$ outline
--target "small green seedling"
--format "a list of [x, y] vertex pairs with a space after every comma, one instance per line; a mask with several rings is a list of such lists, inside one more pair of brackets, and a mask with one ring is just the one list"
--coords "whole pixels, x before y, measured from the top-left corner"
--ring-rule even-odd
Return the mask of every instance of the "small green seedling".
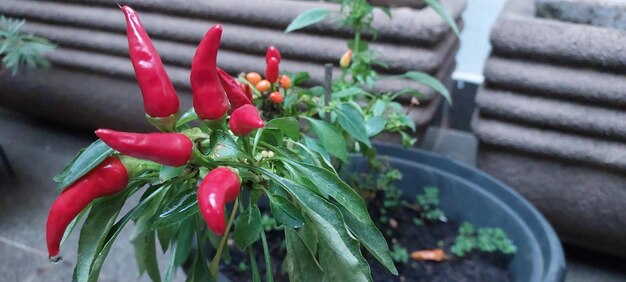
[[451, 252], [455, 254], [458, 257], [462, 257], [475, 250], [490, 253], [499, 252], [507, 255], [516, 254], [517, 249], [512, 241], [502, 229], [498, 228], [487, 227], [475, 228], [470, 222], [464, 222], [459, 228], [459, 234], [456, 238], [454, 245], [451, 248]]
[[423, 224], [424, 220], [433, 221], [438, 221], [447, 222], [447, 219], [444, 212], [439, 207], [440, 201], [439, 196], [439, 192], [438, 188], [429, 186], [424, 188], [424, 192], [422, 194], [418, 194], [416, 197], [421, 210], [418, 218], [413, 219], [414, 224], [419, 225]]
[[394, 261], [398, 263], [407, 263], [409, 259], [409, 254], [406, 248], [403, 247], [398, 244], [394, 243], [392, 249], [391, 256]]

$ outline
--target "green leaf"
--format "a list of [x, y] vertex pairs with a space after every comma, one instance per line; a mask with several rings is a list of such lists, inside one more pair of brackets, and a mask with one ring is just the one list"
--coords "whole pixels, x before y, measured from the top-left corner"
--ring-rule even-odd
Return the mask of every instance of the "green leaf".
[[387, 123], [387, 119], [385, 117], [381, 116], [375, 116], [371, 118], [365, 123], [365, 127], [368, 137], [372, 137], [378, 134], [383, 131]]
[[159, 240], [159, 243], [161, 247], [163, 253], [167, 252], [168, 249], [171, 244], [172, 239], [175, 234], [177, 230], [176, 228], [172, 226], [173, 227], [167, 227], [155, 230], [157, 231], [157, 236]]
[[284, 117], [282, 118], [276, 118], [271, 120], [267, 123], [267, 127], [271, 127], [280, 129], [286, 136], [295, 141], [298, 141], [300, 136], [300, 126], [298, 122], [295, 118], [291, 117]]
[[188, 258], [191, 253], [192, 246], [193, 242], [193, 238], [195, 233], [195, 228], [194, 217], [189, 217], [181, 222], [180, 226], [179, 233], [176, 244], [177, 244], [177, 250], [174, 257], [174, 266], [181, 266]]
[[260, 233], [262, 230], [261, 219], [261, 215], [260, 211], [256, 205], [253, 205], [240, 213], [236, 221], [234, 233], [234, 237], [236, 245], [239, 249], [243, 250], [247, 248], [260, 238]]
[[278, 195], [274, 195], [267, 193], [270, 201], [270, 206], [273, 216], [276, 218], [277, 222], [289, 227], [294, 228], [301, 228], [304, 224], [304, 220], [300, 212], [293, 203], [292, 203], [286, 198], [282, 196]]
[[458, 37], [459, 33], [459, 30], [454, 19], [450, 16], [444, 8], [439, 2], [438, 0], [424, 0], [430, 7], [434, 9], [437, 14], [445, 21], [455, 33]]
[[332, 94], [332, 98], [335, 99], [339, 99], [361, 95], [367, 94], [367, 92], [363, 91], [361, 88], [357, 87], [352, 87], [333, 93]]
[[199, 207], [197, 201], [197, 192], [193, 188], [182, 192], [173, 197], [170, 201], [165, 204], [163, 210], [156, 219], [152, 222], [151, 227], [153, 229], [168, 227], [178, 223], [186, 219], [199, 212]]
[[148, 274], [152, 281], [161, 281], [156, 254], [155, 234], [153, 230], [148, 232], [144, 232], [132, 240], [135, 252], [134, 250], [135, 257], [138, 263], [140, 272], [141, 273], [145, 270]]
[[333, 204], [306, 188], [287, 179], [265, 172], [266, 175], [271, 178], [285, 188], [301, 203], [305, 212], [318, 233], [320, 245], [333, 246], [327, 250], [325, 254], [320, 254], [320, 263], [325, 274], [323, 281], [371, 281], [369, 266], [361, 254], [358, 241], [351, 236], [346, 229], [344, 221], [340, 211]]
[[387, 107], [387, 103], [384, 101], [378, 98], [372, 107], [372, 112], [374, 116], [381, 116], [384, 114]]
[[177, 128], [194, 120], [198, 119], [198, 117], [193, 107], [188, 110], [180, 117], [176, 123], [176, 126]]
[[431, 88], [437, 92], [441, 95], [447, 100], [449, 104], [452, 104], [452, 100], [449, 92], [447, 88], [439, 81], [437, 79], [426, 73], [413, 71], [411, 71], [404, 74], [404, 77], [418, 82], [426, 86]]
[[364, 118], [360, 111], [350, 104], [341, 104], [340, 107], [336, 108], [334, 112], [337, 114], [337, 119], [342, 128], [357, 140], [364, 144], [368, 147], [372, 147], [366, 130], [364, 124]]
[[286, 33], [301, 29], [319, 22], [325, 19], [331, 12], [327, 9], [315, 8], [304, 12], [297, 16], [288, 26], [285, 30], [285, 34]]
[[163, 166], [160, 171], [159, 174], [159, 179], [163, 182], [164, 182], [173, 178], [180, 175], [184, 170], [186, 166], [175, 167], [167, 166]]
[[[96, 281], [105, 259], [109, 252], [115, 240], [119, 235], [126, 224], [133, 218], [137, 218], [144, 213], [145, 209], [149, 207], [151, 202], [156, 199], [160, 201], [163, 195], [163, 193], [169, 186], [160, 185], [157, 189], [147, 190], [150, 194], [146, 196], [132, 209], [127, 213], [109, 230], [105, 240], [92, 266], [89, 281]], [[138, 187], [143, 186], [138, 184], [134, 187]], [[132, 191], [127, 194], [131, 195]]]
[[124, 204], [126, 197], [126, 193], [122, 193], [117, 195], [96, 200], [93, 205], [81, 229], [78, 245], [77, 258], [77, 263], [74, 270], [73, 281], [83, 282], [95, 280], [97, 279], [98, 274], [91, 271], [93, 265], [105, 242], [108, 233], [114, 225], [116, 218]]
[[318, 153], [328, 162], [330, 162], [330, 157], [328, 153], [321, 145], [318, 141], [308, 136], [304, 135], [302, 135], [303, 138], [305, 142], [306, 146], [308, 146], [310, 150], [314, 151]]
[[400, 114], [399, 116], [398, 114], [398, 119], [406, 126], [408, 127], [413, 131], [417, 130], [416, 129], [415, 121], [410, 117], [406, 115], [402, 114]]
[[375, 258], [385, 266], [392, 274], [397, 275], [398, 273], [391, 256], [389, 248], [385, 239], [379, 230], [370, 226], [355, 218], [353, 214], [340, 205], [339, 208], [349, 229]]
[[356, 234], [359, 239], [373, 255], [391, 271], [397, 273], [390, 256], [388, 247], [384, 238], [372, 221], [361, 197], [335, 174], [318, 167], [286, 160], [284, 161], [294, 166], [310, 179], [312, 183], [316, 184], [318, 189], [336, 199], [346, 221], [351, 228], [358, 229]]
[[57, 187], [59, 191], [63, 190], [97, 166], [105, 159], [115, 151], [107, 145], [101, 140], [97, 140], [88, 147], [81, 153], [60, 173], [53, 178], [56, 183], [57, 181]]
[[287, 252], [293, 257], [294, 255], [298, 258], [289, 260], [288, 271], [290, 281], [323, 281], [324, 273], [315, 257], [314, 253], [310, 250], [297, 232], [290, 228], [285, 228], [285, 237]]
[[277, 128], [264, 128], [261, 133], [260, 140], [261, 141], [265, 142], [273, 146], [281, 146], [283, 142], [283, 131]]
[[295, 86], [300, 85], [304, 83], [310, 79], [310, 76], [308, 72], [299, 72], [292, 76], [292, 84]]
[[215, 160], [222, 160], [236, 158], [242, 158], [246, 157], [246, 154], [240, 150], [238, 146], [231, 136], [222, 131], [217, 130], [211, 135], [212, 143], [214, 139], [215, 144], [210, 153], [209, 157]]
[[336, 157], [345, 163], [347, 162], [348, 156], [347, 147], [344, 139], [340, 132], [332, 125], [324, 121], [311, 118], [307, 117], [302, 117], [310, 122], [313, 131], [317, 136], [321, 144], [327, 152]]

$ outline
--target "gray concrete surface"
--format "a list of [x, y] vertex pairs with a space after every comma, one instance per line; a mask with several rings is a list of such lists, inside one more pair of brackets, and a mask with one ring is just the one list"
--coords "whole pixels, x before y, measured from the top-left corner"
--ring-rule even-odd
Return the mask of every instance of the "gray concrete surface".
[[536, 0], [536, 12], [537, 16], [547, 18], [570, 22], [593, 25], [626, 30], [626, 1], [622, 0], [614, 0], [610, 1], [602, 0]]

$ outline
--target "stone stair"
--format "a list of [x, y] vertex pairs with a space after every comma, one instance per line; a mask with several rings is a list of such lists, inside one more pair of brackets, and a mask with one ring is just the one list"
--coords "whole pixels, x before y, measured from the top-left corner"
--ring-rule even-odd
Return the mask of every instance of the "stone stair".
[[[25, 71], [14, 77], [6, 74], [0, 77], [0, 89], [9, 94], [0, 96], [0, 106], [10, 108], [42, 118], [87, 128], [110, 126], [121, 129], [147, 130], [140, 108], [138, 88], [134, 84], [135, 77], [128, 56], [128, 50], [123, 17], [116, 4], [107, 0], [24, 1], [9, 0], [0, 2], [0, 15], [28, 19], [23, 31], [48, 38], [60, 47], [48, 56], [54, 65], [51, 70]], [[281, 63], [281, 70], [291, 72], [308, 71], [311, 75], [311, 84], [321, 84], [323, 77], [323, 63], [335, 63], [345, 50], [352, 31], [337, 27], [337, 16], [332, 16], [320, 23], [301, 31], [286, 34], [282, 31], [299, 13], [315, 7], [323, 7], [338, 12], [339, 6], [335, 4], [305, 1], [265, 0], [248, 1], [164, 0], [148, 1], [130, 0], [123, 1], [136, 9], [161, 56], [176, 88], [181, 94], [182, 110], [190, 106], [189, 66], [197, 44], [208, 28], [218, 22], [223, 24], [224, 30], [218, 62], [221, 67], [232, 74], [248, 71], [262, 72], [265, 68], [263, 57], [267, 46], [275, 45], [280, 49], [284, 59]], [[399, 7], [392, 8], [393, 18], [389, 18], [381, 11], [376, 11], [373, 26], [379, 30], [378, 40], [370, 45], [390, 67], [379, 71], [383, 74], [394, 74], [415, 70], [428, 72], [450, 86], [450, 75], [455, 66], [454, 55], [459, 45], [457, 38], [433, 10], [429, 8], [416, 9]], [[384, 80], [374, 87], [382, 91], [411, 87], [423, 93], [422, 106], [412, 113], [417, 126], [423, 129], [431, 121], [442, 99], [429, 88], [407, 80]], [[445, 0], [441, 3], [461, 25], [460, 15], [465, 6], [465, 0]], [[110, 103], [120, 103], [116, 108], [108, 107]], [[341, 73], [336, 67], [334, 73]]]
[[626, 71], [626, 32], [622, 30], [585, 25], [535, 17], [534, 0], [510, 0], [491, 32], [492, 53], [485, 66], [485, 80], [476, 97], [478, 112], [473, 119], [473, 129], [479, 140], [478, 166], [517, 189], [543, 212], [565, 242], [615, 255], [626, 256], [626, 214], [623, 207], [626, 202]]

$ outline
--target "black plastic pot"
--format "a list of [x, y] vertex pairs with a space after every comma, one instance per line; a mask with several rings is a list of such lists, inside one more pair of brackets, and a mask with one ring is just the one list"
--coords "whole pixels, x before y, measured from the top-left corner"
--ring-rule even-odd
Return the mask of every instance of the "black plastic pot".
[[[486, 173], [432, 153], [414, 149], [408, 150], [394, 145], [376, 144], [379, 156], [389, 158], [391, 166], [401, 171], [405, 177], [396, 185], [401, 188], [408, 199], [415, 199], [416, 192], [427, 186], [434, 186], [440, 188], [441, 206], [448, 218], [457, 221], [467, 220], [478, 226], [489, 226], [503, 228], [519, 249], [510, 262], [508, 269], [511, 281], [540, 281], [555, 282], [564, 280], [565, 270], [565, 260], [561, 244], [554, 230], [541, 214], [526, 200], [511, 188]], [[366, 171], [368, 162], [360, 157], [354, 157], [348, 168], [352, 171]]]

